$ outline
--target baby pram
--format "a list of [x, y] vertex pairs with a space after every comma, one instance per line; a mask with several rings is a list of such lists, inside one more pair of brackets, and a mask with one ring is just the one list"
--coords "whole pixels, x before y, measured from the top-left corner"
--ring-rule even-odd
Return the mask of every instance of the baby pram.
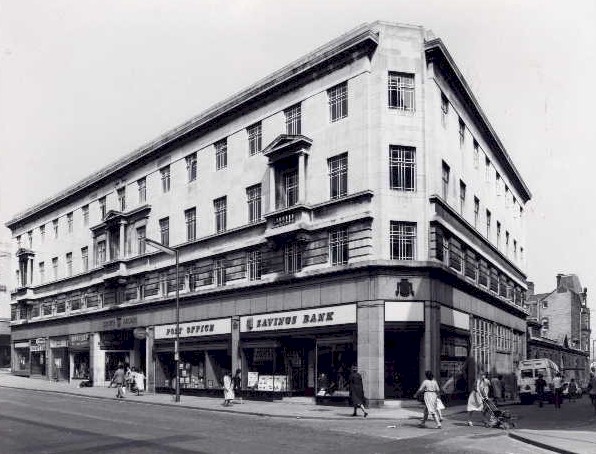
[[487, 397], [482, 397], [484, 407], [486, 411], [488, 417], [488, 421], [484, 422], [486, 427], [506, 429], [505, 430], [515, 427], [515, 425], [512, 420], [512, 416], [510, 412], [506, 410], [500, 410], [492, 400]]

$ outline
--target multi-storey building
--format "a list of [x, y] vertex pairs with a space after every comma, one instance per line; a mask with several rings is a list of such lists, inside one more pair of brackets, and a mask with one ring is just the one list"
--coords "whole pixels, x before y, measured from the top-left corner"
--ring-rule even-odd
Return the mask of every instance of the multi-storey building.
[[[373, 404], [412, 393], [427, 368], [443, 379], [464, 370], [466, 379], [478, 369], [510, 375], [525, 352], [524, 207], [531, 194], [442, 41], [420, 27], [377, 22], [359, 27], [290, 64], [70, 188], [8, 221], [14, 237], [20, 287], [13, 293], [13, 359], [15, 372], [71, 378], [90, 375], [96, 385], [108, 380], [118, 361], [146, 369], [149, 389], [170, 388], [174, 376], [175, 290], [180, 290], [182, 392], [204, 392], [221, 387], [222, 373], [241, 369], [245, 390], [315, 395], [323, 382], [334, 381], [339, 394], [346, 393], [349, 370], [356, 363], [364, 376], [365, 392]], [[178, 250], [181, 270], [177, 281], [172, 257], [149, 247], [148, 237]]]
[[534, 294], [534, 287], [532, 283], [528, 283], [528, 290], [527, 307], [529, 312], [528, 323], [528, 339], [527, 346], [529, 358], [547, 358], [553, 360], [569, 378], [575, 378], [582, 383], [586, 383], [589, 373], [590, 343], [591, 328], [590, 321], [590, 312], [587, 302], [587, 288], [583, 288], [577, 275], [573, 274], [566, 275], [558, 274], [555, 289], [548, 293]]

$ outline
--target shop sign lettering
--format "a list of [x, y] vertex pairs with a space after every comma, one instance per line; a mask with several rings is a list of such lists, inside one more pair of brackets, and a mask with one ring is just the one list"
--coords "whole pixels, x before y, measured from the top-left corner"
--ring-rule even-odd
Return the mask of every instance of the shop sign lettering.
[[137, 316], [123, 316], [121, 317], [117, 317], [112, 319], [104, 320], [103, 323], [103, 329], [105, 330], [120, 329], [126, 327], [132, 327], [137, 325]]
[[343, 305], [310, 310], [304, 310], [244, 317], [241, 318], [241, 332], [266, 331], [324, 326], [351, 323], [356, 323], [356, 305]]
[[50, 340], [50, 347], [53, 348], [66, 348], [68, 345], [68, 340], [64, 339], [61, 339], [57, 340]]
[[[182, 338], [206, 336], [223, 334], [227, 334], [231, 333], [231, 318], [226, 318], [224, 319], [220, 319], [183, 323], [179, 324], [178, 336]], [[176, 324], [170, 324], [168, 325], [160, 325], [155, 327], [155, 339], [174, 339], [176, 336]]]

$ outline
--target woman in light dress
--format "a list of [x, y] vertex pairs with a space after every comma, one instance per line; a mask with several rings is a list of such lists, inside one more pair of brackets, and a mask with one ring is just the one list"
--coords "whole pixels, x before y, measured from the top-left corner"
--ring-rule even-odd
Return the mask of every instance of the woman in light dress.
[[233, 384], [232, 378], [230, 373], [226, 372], [223, 378], [224, 396], [224, 401], [223, 406], [227, 406], [231, 405], [235, 397], [234, 393]]
[[436, 428], [441, 429], [441, 418], [437, 407], [439, 398], [440, 388], [431, 371], [427, 370], [425, 374], [426, 379], [422, 383], [419, 389], [415, 392], [415, 398], [422, 393], [424, 393], [424, 400], [425, 406], [422, 420], [419, 425], [419, 427], [425, 427], [425, 424], [430, 414], [436, 422]]
[[484, 419], [485, 408], [484, 403], [484, 399], [488, 398], [489, 391], [490, 387], [490, 382], [487, 377], [485, 373], [482, 373], [480, 378], [476, 380], [475, 387], [470, 394], [468, 400], [467, 404], [468, 420], [468, 425], [473, 427], [472, 417], [473, 412], [482, 412]]

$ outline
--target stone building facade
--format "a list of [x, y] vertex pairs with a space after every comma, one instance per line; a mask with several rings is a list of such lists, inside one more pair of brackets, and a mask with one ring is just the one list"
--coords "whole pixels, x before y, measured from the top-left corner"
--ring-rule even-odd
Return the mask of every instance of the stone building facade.
[[[146, 370], [149, 389], [168, 390], [174, 377], [175, 289], [180, 290], [182, 393], [220, 393], [222, 374], [240, 369], [246, 393], [314, 395], [332, 382], [340, 396], [346, 393], [350, 368], [357, 364], [364, 377], [365, 392], [373, 405], [394, 397], [409, 397], [428, 368], [444, 381], [454, 374], [469, 377], [480, 369], [511, 376], [519, 360], [525, 358], [525, 206], [531, 194], [442, 41], [421, 27], [378, 22], [361, 26], [324, 45], [50, 199], [14, 217], [8, 224], [14, 236], [18, 284], [13, 296], [13, 364], [15, 373], [72, 380], [90, 377], [96, 386], [104, 384], [120, 361]], [[147, 237], [179, 250], [180, 267], [177, 281], [172, 257], [150, 248]]]

